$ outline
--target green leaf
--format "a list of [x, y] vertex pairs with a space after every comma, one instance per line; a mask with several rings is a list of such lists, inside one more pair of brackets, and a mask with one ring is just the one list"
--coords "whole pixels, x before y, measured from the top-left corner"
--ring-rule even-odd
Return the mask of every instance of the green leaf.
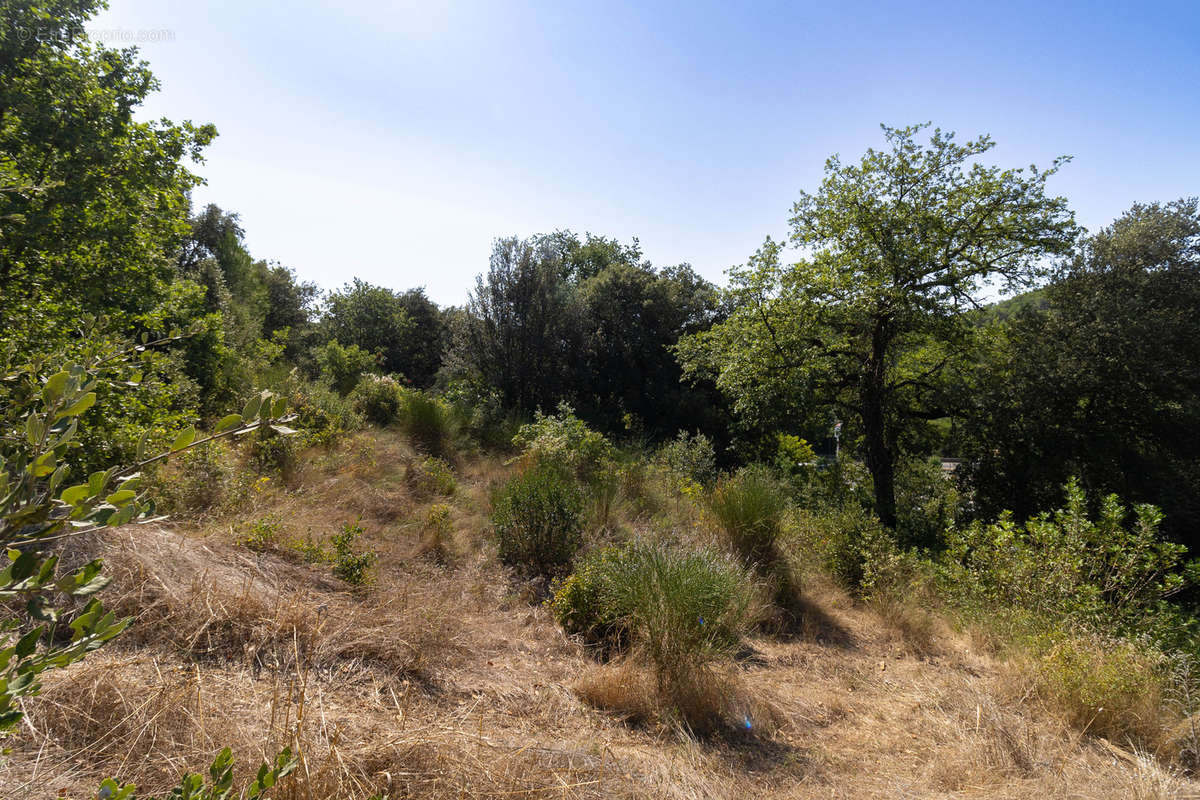
[[145, 460], [151, 432], [150, 430], [146, 430], [139, 439], [136, 449], [136, 459], [138, 462]]
[[88, 484], [78, 484], [65, 489], [60, 496], [60, 500], [67, 505], [75, 506], [92, 495]]
[[95, 392], [89, 392], [81, 397], [66, 409], [58, 413], [55, 417], [55, 421], [68, 417], [78, 416], [82, 414], [92, 407], [96, 403], [97, 396]]
[[106, 524], [109, 527], [118, 527], [131, 521], [137, 514], [139, 510], [137, 504], [131, 503], [120, 508], [107, 519]]
[[15, 645], [14, 652], [18, 659], [23, 659], [27, 658], [35, 652], [38, 642], [45, 630], [44, 626], [40, 626], [24, 634]]
[[254, 420], [257, 416], [263, 399], [261, 395], [257, 395], [250, 398], [244, 407], [241, 414], [243, 420]]
[[241, 424], [243, 419], [242, 415], [236, 414], [230, 414], [224, 417], [219, 421], [214, 429], [214, 434], [220, 434], [236, 428]]
[[106, 502], [119, 507], [124, 505], [136, 497], [136, 491], [129, 489], [122, 489], [111, 494], [106, 498]]
[[42, 395], [44, 402], [48, 405], [52, 405], [62, 398], [65, 389], [70, 376], [68, 372], [64, 371], [50, 376], [46, 381], [42, 390]]
[[188, 447], [196, 439], [196, 431], [194, 426], [190, 426], [184, 429], [177, 435], [170, 448], [172, 452], [177, 452]]

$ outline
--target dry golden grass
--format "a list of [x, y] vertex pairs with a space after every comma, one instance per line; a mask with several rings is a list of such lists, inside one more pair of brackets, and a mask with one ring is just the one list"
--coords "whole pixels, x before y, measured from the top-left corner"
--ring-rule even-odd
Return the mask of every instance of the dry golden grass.
[[[422, 554], [421, 529], [430, 501], [412, 494], [402, 474], [412, 450], [394, 433], [372, 433], [302, 467], [292, 488], [268, 486], [247, 515], [279, 514], [285, 535], [322, 537], [361, 514], [365, 544], [380, 553], [371, 588], [352, 591], [321, 566], [309, 566], [283, 552], [255, 553], [234, 544], [236, 520], [210, 520], [198, 529], [127, 528], [92, 541], [72, 543], [67, 560], [103, 555], [115, 580], [103, 598], [137, 619], [128, 634], [70, 669], [47, 672], [44, 693], [31, 701], [12, 756], [0, 764], [0, 798], [85, 797], [109, 773], [152, 792], [170, 787], [183, 770], [202, 771], [221, 746], [232, 746], [244, 777], [285, 744], [300, 749], [304, 763], [274, 796], [284, 800], [347, 800], [385, 791], [394, 798], [1009, 798], [1200, 798], [1198, 786], [1145, 752], [1076, 732], [1042, 706], [995, 656], [934, 620], [910, 619], [911, 608], [863, 607], [820, 576], [805, 576], [802, 608], [794, 630], [756, 637], [736, 662], [688, 701], [696, 709], [734, 721], [703, 736], [690, 735], [663, 713], [652, 674], [630, 660], [600, 666], [585, 648], [563, 636], [544, 609], [530, 604], [488, 554], [487, 497], [508, 470], [497, 459], [461, 458], [454, 466], [460, 489], [451, 500], [455, 558], [441, 566]], [[664, 522], [624, 512], [622, 524], [648, 532]], [[680, 529], [680, 538], [706, 535]]]

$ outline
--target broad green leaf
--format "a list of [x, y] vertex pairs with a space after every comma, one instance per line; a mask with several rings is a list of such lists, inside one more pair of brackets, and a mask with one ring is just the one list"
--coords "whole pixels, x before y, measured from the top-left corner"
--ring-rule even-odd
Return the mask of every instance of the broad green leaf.
[[92, 407], [96, 403], [97, 395], [93, 392], [89, 392], [78, 399], [66, 409], [60, 412], [55, 416], [55, 420], [74, 416], [78, 416], [82, 414]]
[[258, 414], [263, 399], [261, 395], [255, 395], [247, 402], [242, 411], [241, 415], [243, 419], [248, 421], [256, 418]]
[[43, 386], [42, 393], [43, 400], [49, 405], [57, 402], [62, 396], [70, 376], [68, 372], [64, 371], [55, 374], [48, 378]]
[[176, 452], [181, 450], [192, 444], [196, 437], [196, 431], [194, 426], [190, 426], [180, 431], [177, 435], [171, 446], [171, 451]]

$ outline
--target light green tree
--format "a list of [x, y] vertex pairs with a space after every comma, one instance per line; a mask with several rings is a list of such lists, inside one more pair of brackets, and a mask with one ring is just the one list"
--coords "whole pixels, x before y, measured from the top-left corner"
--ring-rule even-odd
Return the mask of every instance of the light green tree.
[[786, 264], [783, 245], [769, 239], [744, 267], [731, 270], [730, 317], [708, 331], [682, 340], [678, 351], [689, 375], [713, 374], [741, 413], [762, 415], [779, 403], [807, 409], [832, 407], [861, 433], [863, 454], [873, 480], [876, 512], [887, 526], [896, 522], [894, 475], [898, 455], [914, 446], [912, 437], [920, 422], [948, 414], [941, 378], [970, 344], [973, 330], [966, 313], [978, 305], [977, 295], [989, 280], [1011, 287], [1029, 286], [1047, 272], [1047, 257], [1069, 251], [1079, 232], [1065, 199], [1046, 195], [1046, 182], [1067, 159], [1057, 158], [1050, 168], [1006, 169], [980, 164], [977, 159], [994, 146], [987, 135], [960, 145], [951, 134], [935, 128], [926, 144], [916, 138], [927, 125], [883, 129], [889, 150], [869, 149], [857, 164], [843, 164], [836, 155], [826, 162], [824, 179], [816, 194], [802, 193], [790, 220], [790, 241], [800, 259]]

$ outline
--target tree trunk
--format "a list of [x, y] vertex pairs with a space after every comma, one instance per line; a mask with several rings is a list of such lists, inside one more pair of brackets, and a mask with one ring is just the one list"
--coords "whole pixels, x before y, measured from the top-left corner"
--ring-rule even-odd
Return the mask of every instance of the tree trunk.
[[888, 445], [883, 426], [882, 405], [869, 410], [864, 402], [863, 415], [863, 433], [866, 440], [866, 469], [870, 470], [872, 482], [875, 486], [875, 512], [881, 522], [889, 528], [896, 528], [896, 502], [895, 469], [892, 450]]
[[896, 510], [894, 472], [894, 454], [888, 440], [886, 422], [886, 354], [888, 341], [886, 321], [881, 321], [875, 328], [872, 345], [872, 357], [867, 365], [860, 391], [860, 398], [866, 453], [866, 463], [872, 478], [876, 513], [884, 526], [894, 528], [896, 524]]

